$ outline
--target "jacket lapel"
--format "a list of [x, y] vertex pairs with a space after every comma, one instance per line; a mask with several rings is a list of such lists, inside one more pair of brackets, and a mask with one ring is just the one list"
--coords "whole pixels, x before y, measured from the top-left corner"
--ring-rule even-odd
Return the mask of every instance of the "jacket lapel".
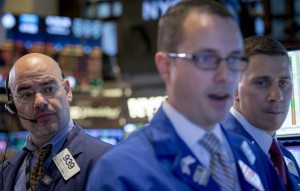
[[[8, 159], [2, 164], [4, 165], [3, 168], [2, 176], [4, 176], [4, 182], [0, 184], [1, 188], [4, 187], [4, 190], [14, 190], [14, 184], [16, 180], [16, 177], [20, 168], [23, 163], [24, 160], [27, 155], [27, 153], [26, 151], [22, 151], [18, 153], [13, 157]], [[2, 184], [4, 185], [1, 185]]]
[[256, 144], [257, 144], [255, 140], [253, 138], [245, 129], [239, 121], [230, 113], [229, 113], [227, 118], [222, 122], [222, 124], [226, 130], [228, 130], [238, 134], [248, 139], [251, 143]]
[[167, 117], [162, 108], [160, 108], [156, 113], [147, 128], [147, 134], [154, 147], [157, 156], [164, 165], [168, 164], [170, 170], [176, 177], [182, 181], [187, 185], [193, 190], [197, 191], [204, 190], [209, 190], [220, 191], [218, 184], [214, 181], [206, 169], [204, 169], [202, 164], [198, 161], [194, 155], [177, 134], [173, 126], [170, 121]]
[[[233, 136], [228, 132], [227, 132], [222, 128], [224, 134], [231, 148], [233, 153], [237, 171], [239, 179], [239, 183], [241, 188], [241, 190], [255, 190], [262, 186], [263, 186], [260, 178], [256, 171], [257, 170], [254, 166], [256, 158], [254, 157], [256, 157], [251, 148], [249, 147], [248, 142], [244, 141], [243, 141], [235, 136]], [[255, 180], [255, 182], [251, 179], [248, 173], [249, 171], [259, 178]]]
[[[64, 148], [68, 148], [75, 160], [82, 152], [84, 147], [84, 136], [78, 136], [84, 133], [81, 128], [79, 128], [76, 124], [68, 136], [66, 141], [63, 145], [59, 152], [61, 152]], [[60, 172], [53, 161], [51, 161], [51, 162], [46, 170], [45, 175], [39, 183], [38, 186], [41, 191], [45, 191], [50, 189], [53, 184], [59, 179], [63, 178]], [[77, 136], [77, 138], [73, 139], [74, 136]]]

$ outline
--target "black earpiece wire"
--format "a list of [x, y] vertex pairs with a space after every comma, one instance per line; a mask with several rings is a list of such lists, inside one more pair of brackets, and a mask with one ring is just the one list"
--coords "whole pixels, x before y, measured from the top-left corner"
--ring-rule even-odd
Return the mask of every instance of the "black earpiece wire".
[[4, 163], [6, 159], [6, 155], [8, 148], [10, 139], [10, 135], [12, 130], [13, 117], [11, 114], [10, 127], [8, 133], [7, 132], [6, 144], [4, 152], [3, 160], [2, 164], [1, 173], [2, 189], [1, 190], [5, 189], [4, 188]]

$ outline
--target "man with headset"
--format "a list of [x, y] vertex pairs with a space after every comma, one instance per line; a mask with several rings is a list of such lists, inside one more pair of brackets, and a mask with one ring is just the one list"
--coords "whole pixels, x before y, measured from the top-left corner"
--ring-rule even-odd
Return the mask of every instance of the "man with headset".
[[112, 146], [86, 135], [82, 128], [73, 121], [70, 117], [70, 108], [69, 104], [72, 100], [72, 94], [69, 81], [63, 78], [62, 72], [57, 63], [51, 58], [45, 55], [37, 53], [32, 53], [24, 56], [17, 60], [10, 71], [7, 86], [7, 93], [11, 102], [6, 105], [7, 110], [12, 114], [19, 116], [22, 126], [30, 132], [28, 136], [23, 150], [15, 156], [5, 161], [0, 167], [0, 177], [3, 181], [0, 182], [0, 188], [6, 191], [17, 190], [71, 190], [80, 191], [84, 190], [90, 172], [93, 167], [96, 160]]

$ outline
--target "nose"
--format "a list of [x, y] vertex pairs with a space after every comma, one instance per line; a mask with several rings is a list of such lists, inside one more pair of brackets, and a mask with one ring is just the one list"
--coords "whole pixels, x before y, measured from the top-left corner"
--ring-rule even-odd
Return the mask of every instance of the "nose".
[[267, 98], [269, 102], [277, 102], [283, 100], [283, 96], [282, 91], [277, 85], [272, 85], [269, 90], [268, 96]]
[[229, 68], [227, 63], [226, 60], [222, 60], [219, 65], [217, 69], [215, 71], [215, 77], [214, 75], [215, 81], [220, 82], [233, 82], [236, 77], [238, 80], [239, 72], [232, 72]]
[[34, 108], [38, 110], [42, 110], [46, 108], [48, 105], [48, 103], [44, 96], [39, 92], [35, 92], [34, 101]]

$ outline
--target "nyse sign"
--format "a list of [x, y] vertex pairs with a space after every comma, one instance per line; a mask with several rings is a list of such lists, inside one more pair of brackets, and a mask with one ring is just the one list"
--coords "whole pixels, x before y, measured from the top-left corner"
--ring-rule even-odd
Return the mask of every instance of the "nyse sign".
[[146, 98], [148, 97], [133, 98], [129, 98], [127, 102], [129, 112], [129, 116], [132, 118], [146, 118], [150, 119], [154, 114], [156, 111], [160, 106], [162, 102], [165, 97], [161, 96], [156, 96], [158, 97], [154, 97]]
[[180, 0], [144, 0], [142, 6], [142, 14], [143, 20], [147, 21], [148, 20], [156, 20], [165, 13], [168, 8], [169, 7], [175, 3], [179, 1]]

